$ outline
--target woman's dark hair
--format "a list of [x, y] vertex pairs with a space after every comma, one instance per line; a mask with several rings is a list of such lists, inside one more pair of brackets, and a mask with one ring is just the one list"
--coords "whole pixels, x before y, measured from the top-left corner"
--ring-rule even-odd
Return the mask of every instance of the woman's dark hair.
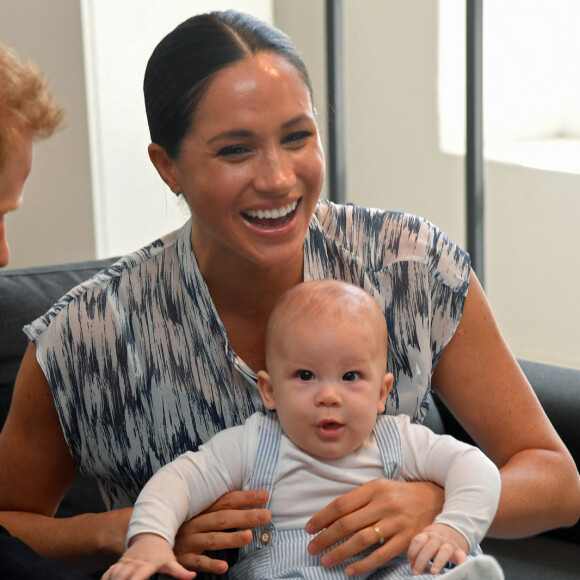
[[163, 38], [154, 50], [148, 62], [144, 79], [144, 92], [146, 111], [152, 141], [162, 146], [171, 158], [177, 158], [183, 140], [193, 121], [200, 102], [214, 75], [222, 69], [251, 55], [261, 52], [273, 52], [287, 59], [299, 71], [312, 97], [312, 86], [306, 67], [288, 36], [273, 26], [249, 14], [231, 10], [198, 15], [188, 19]]

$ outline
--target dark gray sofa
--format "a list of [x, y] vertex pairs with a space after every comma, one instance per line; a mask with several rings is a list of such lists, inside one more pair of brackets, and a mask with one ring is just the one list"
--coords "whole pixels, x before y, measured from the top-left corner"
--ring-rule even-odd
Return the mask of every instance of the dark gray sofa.
[[[27, 345], [27, 340], [21, 329], [27, 323], [46, 311], [58, 298], [75, 285], [112, 263], [113, 259], [16, 270], [0, 270], [0, 429], [3, 424], [9, 407], [14, 381], [22, 357]], [[567, 580], [580, 579], [580, 523], [576, 526], [521, 540], [498, 540], [489, 538], [484, 541], [483, 550], [496, 556], [502, 565], [508, 579], [544, 580], [549, 579]], [[550, 418], [573, 455], [578, 466], [580, 462], [580, 371], [526, 361], [519, 361]], [[94, 482], [79, 477], [61, 504], [57, 516], [64, 517], [78, 513], [103, 511], [104, 507]], [[438, 432], [447, 432], [465, 440], [466, 436], [441, 403], [435, 400], [425, 423]]]

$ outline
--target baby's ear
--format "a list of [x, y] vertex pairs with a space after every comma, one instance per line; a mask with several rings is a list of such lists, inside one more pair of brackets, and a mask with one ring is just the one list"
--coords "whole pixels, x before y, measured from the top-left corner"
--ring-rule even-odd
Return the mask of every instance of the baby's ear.
[[389, 373], [385, 373], [382, 379], [381, 384], [379, 398], [378, 409], [378, 413], [384, 413], [386, 406], [386, 401], [393, 384], [394, 378], [393, 374]]
[[260, 370], [257, 375], [258, 381], [258, 385], [260, 393], [264, 403], [265, 407], [270, 410], [276, 410], [276, 404], [274, 399], [272, 381], [271, 383], [269, 372], [262, 370]]

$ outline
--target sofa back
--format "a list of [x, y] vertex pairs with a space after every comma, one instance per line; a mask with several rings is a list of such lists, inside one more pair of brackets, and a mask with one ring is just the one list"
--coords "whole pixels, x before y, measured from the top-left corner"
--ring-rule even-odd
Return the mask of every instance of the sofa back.
[[21, 328], [46, 312], [57, 300], [72, 288], [97, 272], [113, 263], [114, 259], [107, 259], [49, 266], [9, 270], [0, 270], [0, 430], [4, 423], [10, 402], [15, 378], [28, 341]]

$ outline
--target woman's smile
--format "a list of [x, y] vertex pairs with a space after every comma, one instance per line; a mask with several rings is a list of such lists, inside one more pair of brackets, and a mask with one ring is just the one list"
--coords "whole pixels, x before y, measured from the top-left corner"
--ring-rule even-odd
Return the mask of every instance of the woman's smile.
[[258, 209], [246, 210], [242, 212], [242, 216], [250, 225], [261, 229], [278, 230], [292, 221], [296, 214], [296, 210], [300, 200], [287, 204], [279, 208], [267, 209]]

